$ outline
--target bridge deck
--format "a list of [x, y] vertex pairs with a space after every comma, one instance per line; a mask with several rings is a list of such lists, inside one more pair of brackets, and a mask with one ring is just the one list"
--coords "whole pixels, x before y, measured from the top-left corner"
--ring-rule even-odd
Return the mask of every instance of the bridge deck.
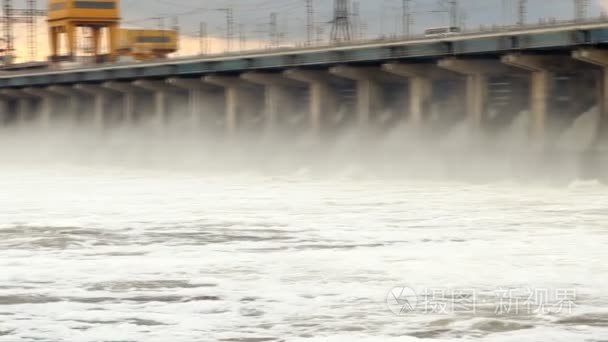
[[335, 64], [381, 62], [389, 60], [424, 59], [452, 55], [470, 55], [491, 56], [510, 51], [538, 50], [543, 51], [568, 51], [578, 46], [589, 45], [600, 45], [608, 43], [608, 21], [603, 21], [504, 31], [471, 33], [457, 36], [440, 38], [422, 38], [407, 40], [387, 40], [357, 44], [281, 50], [184, 58], [142, 63], [109, 64], [70, 69], [13, 72], [0, 76], [0, 88], [43, 86], [51, 84], [68, 84], [82, 82], [100, 82], [112, 80], [167, 77], [172, 76], [194, 76], [219, 72], [235, 72], [246, 70], [323, 66]]

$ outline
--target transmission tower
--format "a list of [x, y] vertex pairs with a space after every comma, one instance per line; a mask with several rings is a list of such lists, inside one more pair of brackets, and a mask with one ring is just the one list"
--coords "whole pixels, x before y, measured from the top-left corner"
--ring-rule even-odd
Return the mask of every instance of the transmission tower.
[[524, 26], [526, 22], [527, 12], [527, 0], [518, 0], [518, 10], [517, 15], [518, 19], [517, 21], [517, 25], [522, 26]]
[[589, 7], [589, 0], [574, 0], [575, 16], [575, 20], [578, 21], [582, 21], [586, 19], [588, 7]]
[[349, 0], [334, 0], [334, 16], [332, 22], [332, 27], [330, 37], [331, 42], [335, 42], [350, 41], [352, 38], [351, 31], [352, 31], [350, 19], [349, 14]]
[[1, 19], [3, 32], [4, 48], [1, 50], [4, 64], [11, 64], [14, 50], [14, 46], [13, 25], [17, 23], [23, 23], [27, 25], [27, 52], [30, 60], [34, 60], [37, 54], [36, 47], [37, 47], [36, 40], [37, 37], [36, 26], [37, 17], [46, 15], [46, 11], [36, 9], [36, 0], [27, 0], [27, 9], [14, 9], [12, 0], [2, 0], [2, 15]]
[[306, 12], [307, 10], [306, 25], [307, 36], [306, 45], [308, 46], [312, 45], [312, 42], [314, 38], [314, 5], [313, 0], [306, 0]]

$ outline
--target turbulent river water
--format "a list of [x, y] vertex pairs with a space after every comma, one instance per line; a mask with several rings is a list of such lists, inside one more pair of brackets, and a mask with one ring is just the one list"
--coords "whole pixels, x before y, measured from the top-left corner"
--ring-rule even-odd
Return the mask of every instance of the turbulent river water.
[[[284, 168], [274, 174], [243, 170], [203, 172], [200, 167], [151, 167], [147, 164], [105, 163], [110, 155], [96, 156], [63, 151], [69, 162], [62, 162], [41, 143], [24, 161], [22, 149], [15, 143], [2, 149], [4, 160], [0, 172], [0, 341], [14, 342], [25, 341], [332, 341], [605, 341], [608, 335], [608, 298], [605, 287], [608, 276], [608, 188], [596, 181], [541, 182], [512, 180], [466, 181], [378, 176], [347, 165], [339, 172], [316, 174], [313, 168]], [[120, 148], [113, 150], [112, 157], [137, 154]], [[95, 151], [93, 144], [83, 150]]]

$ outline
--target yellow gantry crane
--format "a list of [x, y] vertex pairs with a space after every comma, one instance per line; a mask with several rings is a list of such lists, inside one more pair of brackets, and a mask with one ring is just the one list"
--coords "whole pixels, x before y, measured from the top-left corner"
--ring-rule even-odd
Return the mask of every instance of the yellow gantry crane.
[[[119, 0], [49, 0], [48, 16], [48, 20], [52, 61], [71, 60], [76, 56], [78, 36], [78, 28], [82, 27], [89, 28], [92, 34], [91, 39], [91, 52], [99, 61], [104, 59], [113, 60], [116, 56], [116, 46], [118, 39], [120, 19], [119, 8]], [[65, 36], [65, 41], [67, 45], [67, 56], [59, 56], [61, 39], [62, 35]], [[102, 33], [107, 39], [108, 53], [104, 56], [101, 52], [101, 41]]]
[[178, 51], [178, 34], [177, 30], [143, 29], [128, 29], [120, 28], [119, 41], [117, 48], [117, 52], [119, 56], [129, 56], [134, 59], [140, 61], [144, 60], [166, 58], [169, 54]]
[[[156, 58], [166, 58], [168, 54], [175, 52], [178, 48], [178, 35], [176, 30], [120, 29], [120, 0], [49, 0], [48, 21], [51, 51], [50, 61], [74, 61], [78, 50], [78, 43], [83, 37], [79, 36], [80, 28], [87, 28], [89, 33], [88, 40], [88, 54], [94, 56], [96, 62], [114, 61], [120, 56], [127, 56], [136, 60], [142, 60]], [[105, 45], [105, 54], [102, 50], [102, 38], [106, 40]], [[64, 44], [67, 55], [59, 55], [62, 49]]]

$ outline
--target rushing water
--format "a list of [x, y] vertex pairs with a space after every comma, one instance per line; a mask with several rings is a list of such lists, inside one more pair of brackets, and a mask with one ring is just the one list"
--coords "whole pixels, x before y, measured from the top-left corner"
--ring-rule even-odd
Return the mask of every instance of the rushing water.
[[[387, 181], [341, 177], [321, 180], [295, 175], [283, 178], [243, 175], [215, 177], [181, 173], [58, 167], [45, 170], [7, 169], [0, 174], [0, 318], [0, 341], [192, 341], [357, 340], [450, 340], [460, 338], [485, 341], [603, 341], [608, 335], [608, 298], [604, 290], [608, 275], [607, 187], [594, 182], [574, 182], [568, 188], [502, 183], [480, 185], [452, 182], [429, 182]], [[394, 288], [406, 285], [421, 293], [425, 289], [476, 291], [476, 311], [426, 310], [394, 314], [387, 296]], [[575, 289], [574, 305], [559, 312], [496, 312], [498, 289]]]
[[[285, 154], [294, 146], [272, 145], [289, 159], [271, 163], [277, 172], [268, 172], [271, 152], [252, 156], [242, 151], [234, 158], [187, 140], [144, 141], [143, 135], [105, 136], [98, 140], [60, 134], [42, 137], [26, 131], [25, 136], [2, 131], [0, 174], [0, 341], [159, 341], [453, 341], [605, 341], [608, 334], [608, 297], [604, 289], [608, 278], [608, 188], [596, 181], [544, 182], [547, 177], [571, 166], [563, 163], [535, 179], [500, 176], [493, 180], [456, 181], [444, 176], [450, 168], [411, 178], [395, 161], [403, 159], [409, 168], [421, 162], [436, 171], [429, 158], [408, 159], [403, 152], [407, 144], [385, 142], [373, 147], [377, 158], [394, 161], [391, 167], [367, 170], [364, 164], [343, 162], [343, 148], [325, 152], [325, 163], [290, 163], [305, 156]], [[502, 154], [483, 167], [478, 173], [511, 170], [510, 155]], [[213, 161], [224, 160], [221, 168]]]

